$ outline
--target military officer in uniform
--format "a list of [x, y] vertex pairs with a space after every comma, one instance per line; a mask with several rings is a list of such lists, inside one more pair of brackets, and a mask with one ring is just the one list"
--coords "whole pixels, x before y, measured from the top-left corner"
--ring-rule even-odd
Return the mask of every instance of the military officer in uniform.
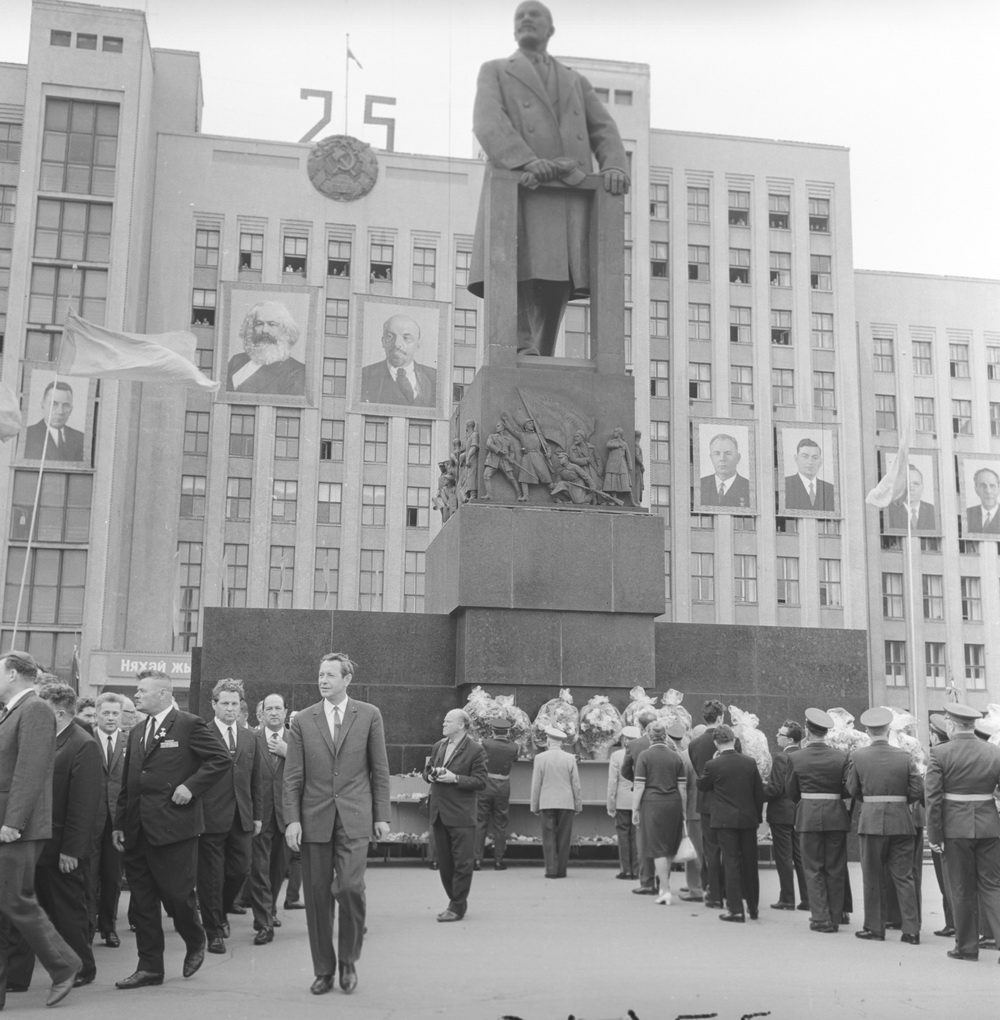
[[[954, 937], [955, 931], [949, 879], [943, 853], [939, 850], [931, 847], [932, 861], [938, 887], [942, 897], [942, 906], [945, 922], [942, 928], [933, 932], [937, 936], [948, 938]], [[929, 719], [929, 741], [932, 748], [949, 740], [945, 716], [940, 713], [933, 713]]]
[[479, 793], [474, 869], [478, 870], [484, 853], [486, 837], [491, 826], [493, 831], [494, 868], [498, 871], [506, 870], [504, 859], [509, 810], [510, 788], [510, 771], [519, 754], [518, 746], [510, 737], [511, 722], [504, 717], [490, 720], [492, 735], [481, 742], [487, 757], [487, 787]]

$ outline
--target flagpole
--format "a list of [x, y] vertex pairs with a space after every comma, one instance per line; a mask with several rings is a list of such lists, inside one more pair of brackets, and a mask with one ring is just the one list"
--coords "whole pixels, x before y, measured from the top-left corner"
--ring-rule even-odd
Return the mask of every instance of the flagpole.
[[346, 41], [345, 50], [345, 105], [344, 128], [344, 135], [348, 135], [348, 113], [349, 105], [348, 101], [349, 93], [349, 71], [350, 59], [349, 32], [345, 36]]
[[914, 590], [915, 578], [914, 551], [914, 541], [912, 511], [907, 499], [907, 525], [908, 577], [909, 621], [913, 683], [913, 689], [911, 702], [913, 713], [922, 729], [924, 725], [922, 689], [918, 669], [919, 658], [916, 631], [916, 607]]

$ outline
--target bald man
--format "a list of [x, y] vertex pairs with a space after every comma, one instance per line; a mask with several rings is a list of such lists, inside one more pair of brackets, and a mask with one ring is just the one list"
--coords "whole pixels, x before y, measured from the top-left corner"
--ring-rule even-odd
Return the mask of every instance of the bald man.
[[417, 322], [405, 314], [393, 314], [384, 323], [381, 342], [385, 355], [385, 360], [362, 367], [361, 401], [366, 403], [395, 404], [422, 407], [434, 407], [436, 403], [436, 370], [414, 361], [421, 344], [421, 331]]

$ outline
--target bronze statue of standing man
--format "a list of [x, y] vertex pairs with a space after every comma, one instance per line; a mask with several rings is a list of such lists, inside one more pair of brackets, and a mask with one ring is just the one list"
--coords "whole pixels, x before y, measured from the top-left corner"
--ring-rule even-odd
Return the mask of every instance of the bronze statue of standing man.
[[[524, 171], [518, 199], [518, 351], [551, 357], [567, 301], [590, 295], [590, 275], [588, 233], [590, 212], [587, 192], [575, 191], [572, 186], [592, 171], [595, 157], [607, 191], [617, 196], [628, 192], [627, 158], [618, 128], [587, 80], [548, 55], [547, 48], [555, 29], [549, 8], [536, 0], [524, 0], [514, 12], [514, 35], [519, 48], [512, 56], [485, 63], [480, 70], [474, 109], [474, 132], [493, 167]], [[484, 202], [481, 198], [468, 290], [482, 298], [486, 271], [483, 237]], [[534, 186], [562, 179], [567, 187], [536, 192]]]

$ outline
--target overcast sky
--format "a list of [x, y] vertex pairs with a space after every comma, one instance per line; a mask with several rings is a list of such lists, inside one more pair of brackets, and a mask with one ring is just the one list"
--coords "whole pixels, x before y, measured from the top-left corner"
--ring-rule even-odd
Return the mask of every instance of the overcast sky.
[[[642, 62], [651, 65], [652, 127], [837, 144], [851, 149], [855, 265], [860, 268], [1000, 279], [997, 116], [997, 43], [1000, 38], [999, 0], [574, 0], [553, 0], [555, 54]], [[351, 64], [348, 132], [381, 147], [385, 128], [363, 125], [364, 94], [396, 97], [396, 108], [377, 111], [396, 118], [396, 150], [468, 157], [472, 154], [471, 111], [478, 64], [513, 51], [512, 0], [118, 0], [109, 6], [146, 9], [152, 46], [200, 51], [205, 95], [204, 132], [297, 142], [320, 117], [322, 100], [300, 100], [301, 87], [333, 91], [333, 121], [320, 136], [344, 130], [344, 34], [364, 69]], [[0, 60], [26, 62], [30, 0], [4, 0]]]

